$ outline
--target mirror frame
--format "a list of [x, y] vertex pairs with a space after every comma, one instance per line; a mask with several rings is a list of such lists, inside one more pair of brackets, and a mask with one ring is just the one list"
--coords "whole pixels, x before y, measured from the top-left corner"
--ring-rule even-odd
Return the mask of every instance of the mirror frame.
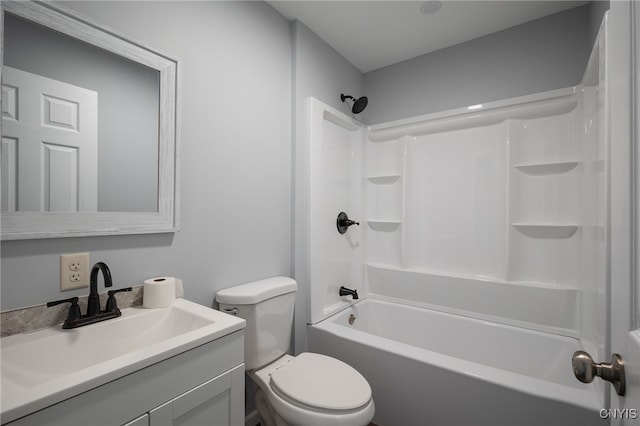
[[[1, 1], [0, 28], [4, 28], [4, 13], [11, 14], [88, 43], [110, 52], [159, 71], [160, 77], [159, 97], [158, 196], [158, 212], [1, 212], [1, 240], [9, 240], [111, 235], [177, 232], [179, 228], [179, 121], [180, 60], [175, 57], [158, 51], [106, 27], [70, 9], [46, 2]], [[4, 30], [0, 34], [0, 64], [3, 64]], [[0, 119], [0, 134], [3, 126]]]

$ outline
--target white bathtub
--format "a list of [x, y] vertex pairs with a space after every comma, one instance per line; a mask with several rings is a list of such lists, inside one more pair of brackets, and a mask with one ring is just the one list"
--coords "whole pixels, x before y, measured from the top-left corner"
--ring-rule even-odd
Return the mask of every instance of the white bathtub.
[[[572, 375], [571, 358], [573, 352], [583, 348], [576, 339], [373, 299], [366, 299], [309, 328], [309, 350], [333, 356], [352, 365], [364, 375], [372, 386], [376, 412], [373, 422], [382, 426], [439, 425], [602, 425], [598, 412], [602, 405], [602, 397], [597, 397], [596, 386], [579, 383]], [[352, 326], [348, 323], [352, 313], [356, 318]]]

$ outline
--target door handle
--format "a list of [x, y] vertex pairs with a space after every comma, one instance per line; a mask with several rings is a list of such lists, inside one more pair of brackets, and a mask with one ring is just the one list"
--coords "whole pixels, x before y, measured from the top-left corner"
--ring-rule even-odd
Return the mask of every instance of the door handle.
[[621, 356], [616, 353], [612, 354], [611, 363], [595, 363], [590, 355], [584, 351], [577, 351], [573, 354], [572, 361], [572, 366], [575, 377], [580, 381], [584, 383], [591, 383], [596, 375], [597, 376], [612, 383], [618, 395], [625, 396], [625, 379], [624, 362]]

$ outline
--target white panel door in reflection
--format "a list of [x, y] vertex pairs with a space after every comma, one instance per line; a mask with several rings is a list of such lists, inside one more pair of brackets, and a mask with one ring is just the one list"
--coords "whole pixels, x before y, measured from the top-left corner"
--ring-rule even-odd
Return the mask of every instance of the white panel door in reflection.
[[58, 212], [81, 211], [97, 211], [97, 150], [98, 96], [97, 92], [45, 77], [4, 66], [2, 74], [2, 118], [3, 122], [2, 141], [2, 211], [45, 211]]

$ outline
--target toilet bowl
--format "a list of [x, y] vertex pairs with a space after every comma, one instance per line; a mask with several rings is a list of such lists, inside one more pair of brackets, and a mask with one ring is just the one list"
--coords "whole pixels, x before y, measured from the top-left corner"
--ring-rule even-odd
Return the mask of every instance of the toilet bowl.
[[307, 352], [292, 357], [286, 353], [289, 347], [293, 320], [293, 309], [297, 284], [289, 277], [275, 277], [221, 290], [215, 295], [221, 310], [237, 315], [246, 320], [245, 337], [245, 366], [248, 375], [258, 386], [255, 397], [257, 408], [261, 418], [261, 426], [309, 425], [328, 426], [365, 426], [372, 420], [375, 410], [371, 389], [367, 381], [356, 369], [341, 361], [328, 356]]

